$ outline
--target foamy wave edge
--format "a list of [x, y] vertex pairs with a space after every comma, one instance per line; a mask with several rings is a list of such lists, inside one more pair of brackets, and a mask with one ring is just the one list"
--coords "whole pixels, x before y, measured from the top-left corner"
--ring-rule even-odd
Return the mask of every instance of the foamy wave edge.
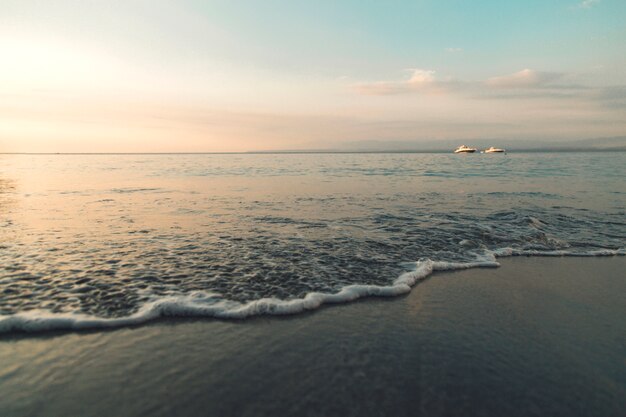
[[15, 332], [26, 332], [30, 333], [59, 330], [78, 330], [99, 329], [134, 326], [163, 317], [209, 317], [223, 319], [241, 319], [262, 315], [290, 315], [316, 309], [325, 304], [345, 303], [366, 297], [393, 297], [408, 293], [415, 284], [425, 279], [435, 271], [449, 271], [485, 267], [499, 267], [496, 257], [521, 256], [587, 256], [591, 257], [604, 256], [626, 255], [626, 247], [614, 250], [609, 249], [581, 252], [559, 250], [555, 251], [521, 250], [510, 248], [501, 248], [477, 257], [476, 261], [463, 263], [427, 260], [415, 262], [415, 270], [404, 273], [388, 286], [358, 284], [346, 286], [336, 293], [309, 293], [304, 298], [289, 300], [266, 298], [252, 301], [244, 304], [223, 299], [213, 294], [200, 292], [187, 295], [165, 297], [146, 303], [135, 313], [129, 316], [117, 318], [106, 318], [74, 313], [53, 313], [43, 310], [33, 310], [6, 316], [0, 316], [0, 334]]

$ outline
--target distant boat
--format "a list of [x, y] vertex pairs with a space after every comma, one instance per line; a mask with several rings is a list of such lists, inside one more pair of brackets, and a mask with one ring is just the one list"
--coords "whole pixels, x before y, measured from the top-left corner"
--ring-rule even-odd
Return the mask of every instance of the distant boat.
[[472, 148], [465, 145], [461, 145], [453, 152], [456, 153], [472, 153], [476, 152], [476, 148]]
[[484, 153], [504, 153], [505, 151], [505, 149], [496, 148], [492, 146], [484, 151]]

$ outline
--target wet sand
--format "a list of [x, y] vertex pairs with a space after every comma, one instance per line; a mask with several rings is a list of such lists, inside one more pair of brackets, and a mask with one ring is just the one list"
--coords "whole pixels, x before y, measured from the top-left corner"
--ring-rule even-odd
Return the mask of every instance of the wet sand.
[[162, 320], [145, 326], [104, 331], [3, 336], [0, 340], [0, 416], [169, 416], [180, 415], [237, 416], [291, 415], [306, 416], [622, 416], [626, 403], [626, 257], [594, 258], [532, 258], [503, 258], [501, 268], [438, 273], [418, 285], [409, 295], [392, 299], [369, 299], [290, 317], [263, 317], [241, 321], [184, 319]]

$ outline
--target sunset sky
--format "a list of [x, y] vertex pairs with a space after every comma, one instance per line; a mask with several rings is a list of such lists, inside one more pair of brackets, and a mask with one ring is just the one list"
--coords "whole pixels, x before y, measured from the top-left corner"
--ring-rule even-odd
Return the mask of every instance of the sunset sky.
[[183, 152], [337, 148], [346, 143], [363, 140], [393, 141], [488, 138], [557, 140], [626, 135], [626, 0], [485, 1], [445, 0], [337, 1], [218, 0], [212, 1], [103, 0], [63, 1], [0, 0], [0, 152]]

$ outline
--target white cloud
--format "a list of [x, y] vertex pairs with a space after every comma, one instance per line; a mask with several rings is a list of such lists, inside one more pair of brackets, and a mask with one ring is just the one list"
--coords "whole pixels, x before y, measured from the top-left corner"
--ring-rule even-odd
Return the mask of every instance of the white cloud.
[[510, 74], [490, 78], [483, 82], [465, 82], [451, 79], [436, 77], [436, 71], [423, 69], [407, 69], [412, 73], [407, 81], [388, 81], [364, 82], [352, 85], [353, 90], [363, 95], [392, 95], [412, 93], [429, 94], [437, 94], [448, 93], [482, 95], [494, 89], [501, 90], [534, 90], [533, 94], [537, 94], [539, 90], [561, 89], [572, 86], [559, 83], [566, 75], [562, 73], [538, 71], [530, 69], [526, 69]]
[[463, 49], [462, 48], [452, 47], [448, 47], [450, 48], [445, 48], [446, 52], [453, 53], [459, 53], [463, 51]]
[[389, 95], [406, 93], [418, 91], [428, 91], [437, 84], [435, 76], [436, 72], [432, 70], [418, 69], [408, 69], [411, 73], [409, 80], [397, 82], [389, 81], [367, 82], [353, 85], [352, 88], [358, 93], [366, 95]]
[[435, 71], [431, 70], [413, 69], [413, 73], [411, 77], [408, 82], [410, 84], [414, 86], [419, 85], [424, 85], [432, 83], [435, 81], [434, 74], [435, 76]]
[[489, 86], [499, 88], [535, 88], [544, 86], [563, 77], [564, 74], [552, 72], [541, 72], [530, 69], [525, 69], [512, 74], [490, 78], [485, 82]]
[[578, 4], [578, 8], [583, 8], [587, 9], [591, 8], [600, 2], [600, 0], [583, 0], [582, 2]]
[[483, 81], [468, 81], [449, 79], [437, 76], [435, 70], [409, 69], [411, 75], [404, 81], [391, 81], [365, 82], [351, 85], [352, 90], [360, 95], [379, 96], [421, 96], [423, 100], [411, 100], [411, 102], [446, 103], [446, 106], [453, 106], [464, 102], [469, 108], [472, 104], [500, 102], [502, 106], [521, 107], [539, 104], [547, 108], [553, 108], [559, 111], [584, 108], [593, 109], [599, 108], [617, 112], [626, 110], [626, 86], [599, 87], [579, 82], [579, 78], [576, 74], [525, 69], [514, 73], [490, 78]]

